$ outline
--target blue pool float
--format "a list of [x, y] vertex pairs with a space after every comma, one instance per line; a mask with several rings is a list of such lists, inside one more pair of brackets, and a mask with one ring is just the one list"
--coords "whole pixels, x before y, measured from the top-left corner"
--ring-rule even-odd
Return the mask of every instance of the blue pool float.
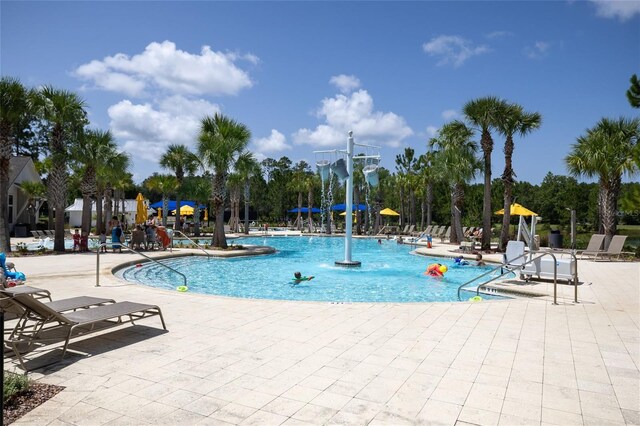
[[26, 280], [26, 277], [24, 273], [20, 272], [12, 272], [7, 268], [6, 263], [6, 255], [3, 251], [0, 254], [0, 268], [3, 270], [5, 277], [12, 279], [24, 281]]

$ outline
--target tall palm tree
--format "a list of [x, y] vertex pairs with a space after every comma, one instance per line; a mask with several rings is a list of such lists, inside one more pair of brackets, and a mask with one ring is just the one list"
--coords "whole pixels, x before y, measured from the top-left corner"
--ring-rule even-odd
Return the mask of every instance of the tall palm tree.
[[40, 90], [40, 105], [44, 118], [51, 126], [49, 137], [49, 154], [51, 158], [51, 167], [47, 182], [48, 198], [55, 211], [55, 223], [54, 252], [65, 252], [64, 237], [64, 211], [66, 206], [68, 189], [68, 172], [69, 148], [72, 142], [77, 139], [87, 121], [84, 101], [75, 93], [68, 91], [54, 88], [50, 86], [46, 86]]
[[491, 235], [491, 219], [492, 215], [491, 198], [491, 156], [493, 148], [493, 140], [491, 135], [491, 131], [495, 126], [502, 111], [506, 105], [505, 101], [495, 97], [490, 96], [473, 100], [464, 105], [463, 110], [467, 120], [477, 129], [481, 132], [481, 139], [480, 144], [483, 152], [484, 166], [484, 185], [483, 208], [483, 231], [481, 245], [481, 249], [490, 249]]
[[607, 248], [613, 236], [616, 232], [617, 205], [621, 186], [622, 176], [626, 174], [633, 176], [638, 173], [639, 168], [633, 157], [637, 154], [640, 135], [640, 118], [629, 119], [625, 118], [613, 119], [603, 118], [592, 128], [587, 130], [585, 135], [579, 137], [576, 144], [572, 144], [572, 151], [565, 159], [569, 172], [575, 176], [598, 177], [599, 187], [599, 200], [601, 219], [605, 234], [605, 248]]
[[88, 235], [91, 229], [91, 222], [92, 200], [97, 195], [98, 189], [98, 171], [107, 160], [117, 153], [117, 146], [112, 135], [109, 131], [93, 130], [87, 130], [85, 133], [81, 143], [75, 144], [72, 149], [72, 159], [78, 164], [75, 168], [76, 174], [81, 176], [80, 185], [80, 189], [83, 199], [82, 224], [81, 226], [82, 232]]
[[[418, 178], [418, 185], [424, 192], [422, 213], [421, 226], [422, 227], [431, 225], [432, 220], [433, 200], [433, 187], [435, 179], [432, 169], [432, 164], [434, 164], [434, 150], [429, 150], [426, 154], [420, 155], [417, 162]], [[427, 145], [433, 145], [437, 144], [437, 140], [432, 143], [430, 140]], [[424, 216], [426, 213], [426, 225]]]
[[201, 128], [199, 136], [198, 153], [204, 164], [213, 169], [212, 190], [212, 202], [215, 213], [216, 220], [212, 243], [213, 247], [228, 248], [224, 231], [224, 210], [226, 191], [226, 182], [230, 167], [241, 153], [245, 150], [251, 137], [251, 132], [245, 125], [220, 114], [216, 114], [212, 117], [204, 117], [201, 122]]
[[260, 165], [251, 152], [245, 151], [238, 158], [234, 167], [240, 177], [243, 184], [244, 194], [244, 233], [248, 235], [249, 233], [249, 211], [250, 197], [251, 193], [250, 188], [251, 179], [255, 176], [257, 176], [261, 173], [261, 169]]
[[8, 252], [11, 250], [9, 232], [8, 199], [10, 162], [12, 154], [13, 139], [19, 124], [29, 108], [28, 95], [28, 91], [17, 79], [9, 77], [2, 77], [0, 80], [0, 202], [0, 245], [0, 251]]
[[44, 199], [46, 192], [46, 188], [42, 182], [43, 181], [22, 181], [19, 186], [20, 190], [25, 194], [29, 201], [28, 211], [29, 215], [30, 229], [36, 229], [37, 221], [37, 216], [43, 199]]
[[313, 231], [313, 225], [312, 212], [314, 197], [314, 189], [320, 186], [320, 177], [316, 174], [308, 174], [304, 180], [304, 185], [307, 192], [308, 216], [308, 231], [311, 232]]
[[499, 118], [496, 127], [499, 133], [505, 136], [504, 155], [505, 153], [505, 167], [502, 176], [502, 180], [504, 185], [503, 200], [504, 211], [502, 229], [499, 244], [499, 249], [504, 250], [509, 240], [510, 208], [512, 201], [512, 191], [516, 175], [512, 166], [512, 157], [514, 149], [514, 142], [513, 137], [516, 133], [523, 137], [540, 127], [542, 120], [541, 115], [536, 112], [530, 113], [525, 111], [520, 105], [512, 104], [507, 107]]
[[305, 173], [301, 170], [294, 171], [291, 179], [288, 183], [288, 189], [292, 192], [296, 194], [297, 200], [297, 217], [295, 223], [296, 229], [301, 230], [302, 228], [302, 214], [301, 210], [303, 206], [303, 195], [306, 190], [306, 186], [304, 181]]
[[397, 154], [395, 160], [396, 164], [396, 168], [400, 176], [404, 176], [403, 183], [404, 189], [408, 190], [408, 220], [409, 224], [415, 224], [415, 193], [414, 186], [416, 183], [414, 177], [416, 171], [417, 159], [415, 156], [415, 151], [413, 148], [407, 147], [402, 154]]
[[184, 180], [185, 174], [192, 175], [197, 171], [201, 164], [197, 156], [184, 145], [173, 144], [168, 147], [167, 151], [161, 156], [159, 164], [164, 168], [169, 169], [173, 171], [178, 182], [178, 188], [176, 194], [176, 224], [180, 223], [180, 213], [182, 193], [182, 187]]
[[178, 186], [178, 182], [176, 177], [171, 175], [165, 175], [155, 174], [148, 179], [147, 179], [145, 183], [148, 189], [154, 191], [161, 193], [163, 203], [162, 214], [162, 226], [167, 226], [168, 206], [169, 195], [177, 190]]
[[435, 167], [441, 177], [448, 183], [451, 193], [451, 234], [450, 241], [458, 245], [464, 238], [462, 227], [461, 213], [464, 201], [464, 188], [466, 183], [475, 177], [475, 173], [481, 168], [481, 163], [476, 157], [477, 145], [472, 139], [474, 131], [459, 121], [454, 121], [443, 126], [439, 132], [439, 137], [431, 142], [437, 144], [439, 149], [435, 155]]

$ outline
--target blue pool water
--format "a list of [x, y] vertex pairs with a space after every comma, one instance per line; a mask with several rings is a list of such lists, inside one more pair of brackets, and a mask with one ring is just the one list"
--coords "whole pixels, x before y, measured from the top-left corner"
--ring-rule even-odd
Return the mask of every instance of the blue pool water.
[[[194, 256], [163, 260], [166, 264], [188, 276], [189, 291], [208, 294], [247, 298], [342, 302], [413, 302], [458, 301], [457, 292], [459, 285], [491, 269], [491, 267], [457, 266], [452, 259], [431, 258], [410, 254], [412, 247], [405, 245], [399, 245], [392, 240], [383, 240], [380, 246], [376, 240], [354, 239], [352, 259], [363, 262], [360, 268], [346, 268], [335, 266], [334, 261], [344, 259], [344, 238], [304, 237], [255, 237], [232, 240], [233, 244], [272, 246], [278, 250], [276, 254], [225, 259]], [[137, 267], [131, 267], [121, 272], [121, 276], [126, 280], [166, 289], [173, 289], [182, 284], [182, 278], [168, 269], [152, 263]], [[450, 269], [443, 278], [428, 277], [423, 274], [428, 265], [437, 262], [445, 265]], [[313, 280], [294, 285], [292, 279], [295, 271], [300, 271], [303, 276], [315, 276]], [[475, 294], [475, 292], [464, 291], [462, 297], [464, 301]], [[485, 295], [482, 299], [495, 299], [500, 297]]]

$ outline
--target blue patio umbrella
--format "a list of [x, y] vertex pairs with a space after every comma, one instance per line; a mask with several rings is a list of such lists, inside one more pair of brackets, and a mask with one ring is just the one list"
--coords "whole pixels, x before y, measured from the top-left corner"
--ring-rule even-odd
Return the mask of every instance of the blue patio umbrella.
[[[346, 209], [346, 204], [342, 203], [344, 204], [337, 204], [331, 207], [331, 210], [336, 211], [345, 211]], [[361, 211], [365, 211], [368, 209], [367, 208], [366, 204], [359, 204], [356, 206], [357, 205], [352, 205], [352, 211], [356, 211], [356, 208], [357, 207], [357, 210]]]
[[[321, 209], [314, 207], [312, 208], [311, 209], [311, 213], [321, 213]], [[307, 207], [303, 207], [300, 209], [300, 213], [307, 213], [309, 212], [309, 208]], [[299, 208], [294, 208], [288, 211], [290, 213], [298, 213]]]
[[[196, 202], [187, 200], [181, 200], [181, 207], [187, 205], [191, 207], [195, 207]], [[168, 209], [169, 211], [176, 210], [176, 204], [177, 204], [175, 200], [169, 200], [168, 203]], [[152, 204], [148, 207], [155, 209], [164, 207], [163, 206], [163, 202], [161, 199], [161, 201]], [[207, 206], [201, 205], [200, 208], [203, 209]]]

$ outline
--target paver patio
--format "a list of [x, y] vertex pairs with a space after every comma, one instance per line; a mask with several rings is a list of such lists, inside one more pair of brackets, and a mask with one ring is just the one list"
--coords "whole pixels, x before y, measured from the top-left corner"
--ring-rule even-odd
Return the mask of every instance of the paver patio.
[[[111, 267], [137, 258], [133, 253], [101, 255], [101, 287], [95, 287], [96, 254], [82, 254], [13, 258], [19, 270], [27, 273], [30, 285], [50, 289], [54, 299], [87, 295], [157, 304], [163, 309], [169, 332], [163, 332], [157, 317], [73, 343], [65, 361], [33, 372], [30, 376], [43, 382], [65, 386], [65, 390], [19, 420], [16, 424], [244, 424], [268, 425], [325, 424], [640, 424], [640, 263], [579, 261], [579, 305], [572, 304], [573, 288], [562, 284], [558, 306], [553, 306], [548, 298], [523, 298], [477, 303], [334, 303], [251, 300], [166, 291], [120, 281], [111, 274]], [[440, 244], [434, 251], [446, 252], [449, 247]], [[538, 287], [549, 294], [551, 285], [545, 284]], [[5, 368], [13, 369], [16, 363], [5, 361]]]

